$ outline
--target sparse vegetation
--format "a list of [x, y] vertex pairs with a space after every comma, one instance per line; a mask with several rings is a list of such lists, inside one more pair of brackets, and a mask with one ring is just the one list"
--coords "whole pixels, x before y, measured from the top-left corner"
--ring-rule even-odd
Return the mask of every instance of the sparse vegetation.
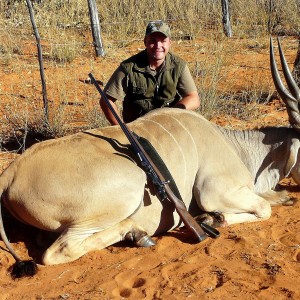
[[[196, 83], [197, 83], [199, 95], [201, 100], [201, 106], [199, 112], [207, 118], [209, 119], [213, 117], [218, 111], [218, 106], [220, 102], [220, 97], [219, 84], [226, 72], [223, 71], [226, 64], [226, 58], [224, 54], [223, 44], [221, 40], [213, 40], [207, 45], [207, 49], [202, 49], [202, 51], [207, 52], [204, 59], [200, 60], [201, 56], [197, 55], [195, 61], [191, 65], [191, 71]], [[196, 59], [199, 57], [199, 60]]]
[[[172, 27], [174, 52], [187, 57], [202, 100], [202, 106], [199, 112], [209, 118], [219, 114], [232, 114], [231, 107], [251, 105], [268, 101], [273, 91], [258, 78], [252, 78], [243, 90], [230, 91], [231, 85], [227, 75], [228, 56], [235, 51], [267, 51], [269, 34], [289, 35], [298, 34], [300, 27], [299, 8], [296, 0], [279, 1], [255, 0], [243, 0], [231, 1], [231, 20], [234, 37], [237, 41], [235, 49], [226, 47], [226, 40], [222, 30], [220, 1], [193, 0], [189, 1], [172, 0], [156, 1], [149, 10], [149, 1], [97, 1], [104, 46], [108, 50], [104, 58], [95, 59], [90, 28], [87, 4], [85, 0], [73, 1], [33, 1], [37, 26], [40, 34], [44, 53], [48, 96], [50, 103], [50, 116], [49, 124], [45, 125], [41, 103], [42, 99], [35, 40], [33, 36], [26, 3], [18, 0], [0, 2], [0, 29], [2, 38], [0, 44], [0, 62], [3, 81], [0, 85], [0, 121], [1, 125], [0, 140], [2, 145], [16, 136], [21, 146], [30, 133], [37, 132], [48, 137], [56, 137], [80, 129], [107, 125], [98, 105], [99, 96], [94, 88], [79, 81], [85, 78], [87, 68], [105, 83], [118, 63], [143, 47], [143, 39], [145, 24], [151, 19], [166, 19]], [[238, 115], [248, 109], [232, 109]], [[226, 89], [219, 85], [227, 77]], [[247, 44], [237, 43], [247, 39]]]

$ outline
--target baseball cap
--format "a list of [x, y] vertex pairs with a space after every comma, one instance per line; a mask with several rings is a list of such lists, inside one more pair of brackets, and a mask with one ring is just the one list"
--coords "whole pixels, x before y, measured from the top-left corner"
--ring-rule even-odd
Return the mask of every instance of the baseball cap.
[[152, 34], [152, 33], [159, 32], [163, 34], [167, 37], [170, 37], [171, 35], [170, 29], [168, 25], [164, 22], [161, 20], [157, 20], [155, 21], [150, 21], [147, 26], [146, 29], [145, 36], [148, 36]]

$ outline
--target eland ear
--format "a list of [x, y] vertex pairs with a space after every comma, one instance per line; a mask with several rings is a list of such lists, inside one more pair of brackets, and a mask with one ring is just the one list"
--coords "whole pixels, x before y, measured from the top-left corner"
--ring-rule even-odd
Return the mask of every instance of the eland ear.
[[300, 141], [297, 139], [295, 138], [291, 140], [291, 143], [289, 149], [289, 157], [288, 157], [286, 165], [285, 164], [284, 175], [285, 177], [289, 176], [289, 175], [291, 171], [295, 165], [297, 161], [298, 153], [300, 146]]

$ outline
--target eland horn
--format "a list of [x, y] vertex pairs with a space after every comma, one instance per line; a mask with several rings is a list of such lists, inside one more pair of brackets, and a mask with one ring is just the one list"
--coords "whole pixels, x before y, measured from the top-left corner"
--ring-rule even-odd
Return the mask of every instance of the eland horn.
[[272, 38], [270, 38], [270, 59], [271, 71], [274, 84], [281, 98], [286, 105], [287, 110], [289, 117], [289, 121], [292, 127], [300, 131], [300, 115], [299, 110], [300, 90], [295, 81], [293, 77], [289, 68], [283, 52], [281, 46], [279, 38], [277, 39], [280, 58], [282, 69], [288, 89], [286, 89], [281, 79], [275, 59], [274, 54], [274, 49], [273, 45]]

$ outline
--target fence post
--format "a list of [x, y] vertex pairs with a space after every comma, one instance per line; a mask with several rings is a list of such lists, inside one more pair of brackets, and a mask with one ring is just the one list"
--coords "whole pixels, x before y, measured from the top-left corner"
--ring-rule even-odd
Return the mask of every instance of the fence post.
[[274, 0], [269, 0], [268, 7], [268, 33], [271, 34], [272, 34], [272, 32], [274, 28], [275, 24], [274, 20], [276, 8], [276, 6], [275, 2], [272, 1]]
[[95, 0], [88, 0], [89, 13], [90, 17], [91, 26], [93, 38], [94, 47], [95, 47], [96, 56], [104, 56], [105, 53], [104, 50], [101, 38], [101, 33], [99, 20], [98, 16], [98, 12]]
[[228, 37], [232, 37], [232, 31], [230, 21], [230, 16], [229, 5], [228, 0], [221, 0], [222, 6], [222, 16], [223, 30], [226, 36]]
[[43, 101], [44, 111], [45, 120], [48, 126], [49, 118], [49, 114], [48, 103], [46, 85], [43, 62], [42, 51], [40, 40], [40, 36], [35, 22], [33, 9], [32, 4], [30, 0], [26, 0], [26, 3], [29, 11], [30, 17], [30, 18], [36, 39], [37, 43], [38, 56], [40, 71], [42, 86]]

